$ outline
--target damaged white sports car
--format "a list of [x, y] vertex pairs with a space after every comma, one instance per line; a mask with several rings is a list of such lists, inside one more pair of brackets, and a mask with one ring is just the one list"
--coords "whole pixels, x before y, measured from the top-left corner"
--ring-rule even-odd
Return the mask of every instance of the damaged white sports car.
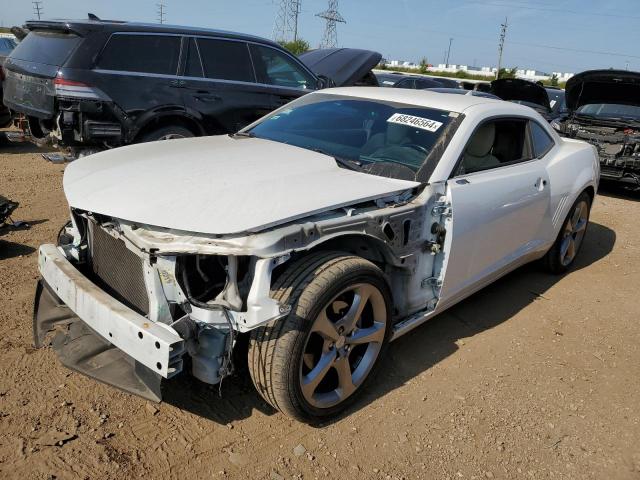
[[162, 380], [180, 374], [188, 364], [194, 377], [213, 385], [233, 372], [232, 352], [242, 336], [249, 335], [248, 368], [258, 392], [275, 408], [304, 422], [336, 414], [352, 402], [376, 369], [387, 344], [520, 265], [542, 257], [552, 273], [566, 272], [576, 257], [586, 233], [590, 209], [598, 185], [599, 165], [594, 146], [560, 137], [529, 107], [480, 97], [366, 87], [326, 90], [294, 101], [234, 135], [169, 141], [125, 147], [81, 159], [67, 166], [63, 184], [71, 210], [71, 221], [60, 233], [57, 245], [43, 245], [39, 252], [40, 273], [34, 316], [34, 340], [38, 348], [50, 340], [64, 365], [125, 390], [160, 401]]

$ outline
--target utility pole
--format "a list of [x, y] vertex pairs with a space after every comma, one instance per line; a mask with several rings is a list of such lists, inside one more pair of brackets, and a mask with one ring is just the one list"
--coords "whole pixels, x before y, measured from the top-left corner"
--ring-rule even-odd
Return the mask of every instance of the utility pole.
[[326, 24], [320, 46], [320, 48], [333, 48], [337, 47], [337, 31], [336, 27], [337, 23], [346, 23], [346, 21], [338, 11], [338, 0], [328, 0], [328, 9], [315, 15], [325, 20]]
[[158, 17], [157, 16], [159, 24], [164, 24], [166, 15], [164, 2], [161, 0], [157, 5], [158, 9], [157, 11]]
[[38, 20], [41, 20], [41, 16], [43, 12], [42, 1], [32, 1], [34, 13]]
[[446, 64], [446, 67], [448, 67], [450, 58], [451, 47], [453, 40], [453, 38], [450, 38], [449, 41], [449, 46], [447, 52], [445, 64]]
[[508, 20], [505, 16], [505, 22], [501, 26], [501, 31], [499, 39], [499, 52], [498, 65], [496, 75], [496, 79], [499, 78], [502, 61], [503, 52], [505, 39], [508, 26]]

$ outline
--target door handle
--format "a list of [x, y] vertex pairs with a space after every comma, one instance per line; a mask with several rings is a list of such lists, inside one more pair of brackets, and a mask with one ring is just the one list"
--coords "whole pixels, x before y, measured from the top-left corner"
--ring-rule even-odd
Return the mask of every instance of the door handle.
[[221, 101], [222, 98], [220, 96], [211, 94], [202, 94], [194, 96], [196, 99], [203, 102], [209, 103]]
[[540, 191], [543, 191], [545, 188], [547, 184], [547, 180], [540, 177], [536, 182], [533, 187]]

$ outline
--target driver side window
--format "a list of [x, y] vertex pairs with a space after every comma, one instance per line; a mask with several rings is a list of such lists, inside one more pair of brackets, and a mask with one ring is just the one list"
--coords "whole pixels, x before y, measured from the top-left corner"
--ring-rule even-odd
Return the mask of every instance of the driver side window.
[[501, 119], [491, 120], [480, 125], [474, 132], [468, 141], [455, 175], [462, 175], [510, 165], [533, 159], [527, 133], [527, 119], [513, 119]]

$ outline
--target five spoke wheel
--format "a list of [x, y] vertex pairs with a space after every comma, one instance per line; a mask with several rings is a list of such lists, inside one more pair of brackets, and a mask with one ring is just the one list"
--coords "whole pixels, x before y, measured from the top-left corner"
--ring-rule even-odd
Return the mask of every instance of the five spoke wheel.
[[565, 225], [560, 248], [560, 252], [561, 262], [563, 266], [568, 266], [574, 259], [584, 238], [588, 222], [589, 212], [589, 206], [584, 199], [575, 205], [574, 209]]
[[319, 408], [326, 408], [337, 404], [348, 398], [364, 380], [376, 361], [385, 337], [387, 318], [385, 302], [381, 292], [375, 287], [369, 284], [356, 284], [342, 291], [323, 308], [313, 323], [304, 350], [300, 371], [301, 390], [306, 401]]

